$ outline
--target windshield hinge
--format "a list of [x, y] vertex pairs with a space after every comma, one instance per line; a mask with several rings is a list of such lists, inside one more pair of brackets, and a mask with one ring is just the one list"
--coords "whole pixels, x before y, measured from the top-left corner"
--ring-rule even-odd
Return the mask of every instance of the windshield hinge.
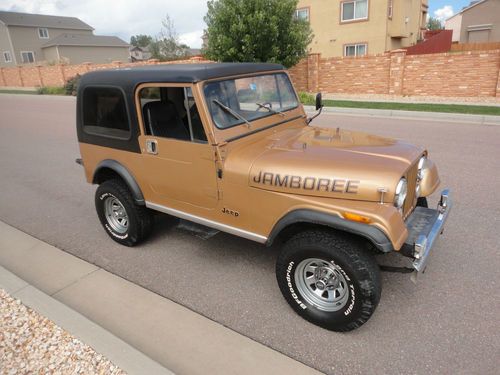
[[224, 141], [213, 145], [216, 149], [216, 154], [221, 162], [225, 160], [226, 156], [226, 150], [225, 146], [227, 145], [227, 142]]

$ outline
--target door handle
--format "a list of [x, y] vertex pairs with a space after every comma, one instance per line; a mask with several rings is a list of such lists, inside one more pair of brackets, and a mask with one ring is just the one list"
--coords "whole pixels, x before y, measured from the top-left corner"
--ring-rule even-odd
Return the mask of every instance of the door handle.
[[158, 149], [157, 140], [151, 139], [147, 139], [146, 142], [146, 149], [147, 153], [155, 155], [158, 154]]

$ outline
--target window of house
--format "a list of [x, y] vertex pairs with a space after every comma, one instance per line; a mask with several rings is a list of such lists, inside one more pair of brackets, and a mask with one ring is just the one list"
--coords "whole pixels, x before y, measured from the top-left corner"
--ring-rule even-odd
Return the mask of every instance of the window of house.
[[309, 21], [309, 8], [302, 8], [300, 9], [296, 9], [295, 12], [295, 18], [301, 20]]
[[3, 52], [4, 60], [7, 64], [8, 63], [12, 62], [12, 57], [10, 51], [5, 51]]
[[21, 54], [22, 63], [32, 63], [35, 61], [34, 54], [32, 51], [22, 51]]
[[341, 3], [341, 21], [345, 21], [362, 20], [368, 18], [368, 0], [356, 0], [352, 1], [346, 1]]
[[130, 126], [127, 114], [124, 95], [120, 89], [111, 87], [88, 87], [84, 89], [83, 98], [83, 127], [84, 131], [91, 134], [100, 135], [113, 138], [128, 139], [130, 135]]
[[139, 99], [141, 104], [144, 128], [147, 135], [202, 143], [206, 143], [207, 139], [197, 107], [196, 102], [191, 87], [145, 87], [139, 93]]
[[388, 5], [388, 18], [391, 19], [392, 19], [393, 15], [393, 0], [389, 0]]
[[353, 44], [349, 45], [344, 46], [344, 56], [362, 56], [366, 55], [367, 51], [367, 44]]
[[48, 29], [46, 28], [38, 28], [38, 29], [39, 38], [43, 38], [45, 39], [49, 38], [49, 36]]

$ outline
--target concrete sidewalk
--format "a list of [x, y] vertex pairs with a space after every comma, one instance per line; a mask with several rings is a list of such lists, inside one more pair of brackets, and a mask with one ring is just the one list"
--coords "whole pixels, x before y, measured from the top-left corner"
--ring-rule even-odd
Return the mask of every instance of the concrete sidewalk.
[[95, 349], [130, 374], [167, 374], [171, 372], [191, 374], [247, 374], [262, 373], [285, 374], [314, 374], [319, 372], [307, 366], [231, 330], [184, 307], [136, 285], [41, 241], [0, 221], [0, 287]]
[[[447, 97], [427, 95], [425, 96], [398, 96], [386, 94], [338, 94], [324, 93], [323, 99], [343, 101], [368, 102], [384, 102], [403, 103], [426, 104], [445, 104], [460, 105], [483, 106], [495, 106], [500, 107], [500, 98], [496, 97]], [[310, 93], [311, 95], [315, 95], [315, 93]]]
[[[322, 113], [331, 115], [335, 114], [347, 116], [383, 118], [391, 118], [405, 120], [420, 120], [442, 122], [447, 122], [471, 124], [484, 125], [493, 125], [500, 126], [500, 116], [482, 115], [462, 114], [435, 112], [408, 111], [398, 110], [372, 109], [349, 108], [331, 107], [324, 107]], [[304, 106], [304, 110], [309, 114], [313, 114], [317, 112], [314, 106]]]

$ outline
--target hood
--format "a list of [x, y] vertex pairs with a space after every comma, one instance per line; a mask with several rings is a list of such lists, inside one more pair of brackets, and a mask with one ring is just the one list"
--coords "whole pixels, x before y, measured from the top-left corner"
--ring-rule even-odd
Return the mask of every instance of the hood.
[[424, 150], [404, 142], [360, 132], [314, 127], [303, 127], [299, 128], [290, 128], [279, 131], [249, 147], [262, 147], [261, 151], [250, 167], [248, 182], [252, 187], [286, 193], [314, 196], [373, 201], [380, 201], [380, 188], [387, 189], [387, 198], [393, 197], [395, 186], [410, 166], [418, 160]]

